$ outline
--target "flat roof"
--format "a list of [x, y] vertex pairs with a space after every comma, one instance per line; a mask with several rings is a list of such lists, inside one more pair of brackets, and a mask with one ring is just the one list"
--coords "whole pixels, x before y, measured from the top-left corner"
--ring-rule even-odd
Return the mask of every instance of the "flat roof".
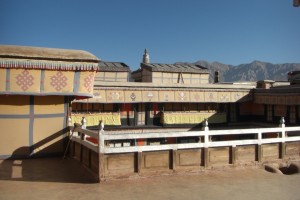
[[0, 45], [0, 57], [5, 58], [12, 58], [27, 59], [48, 60], [70, 61], [81, 62], [98, 62], [101, 60], [92, 54], [86, 51], [80, 50], [61, 49], [55, 48], [46, 48], [38, 47], [26, 46], [4, 45]]
[[209, 73], [208, 69], [202, 66], [193, 64], [169, 64], [151, 63], [141, 63], [141, 68], [144, 68], [154, 72], [172, 72], [191, 73]]
[[98, 71], [102, 72], [103, 71], [108, 71], [112, 72], [113, 71], [120, 72], [124, 71], [122, 72], [129, 72], [130, 70], [129, 66], [124, 63], [120, 62], [109, 62], [101, 61], [100, 63], [99, 61], [98, 67]]

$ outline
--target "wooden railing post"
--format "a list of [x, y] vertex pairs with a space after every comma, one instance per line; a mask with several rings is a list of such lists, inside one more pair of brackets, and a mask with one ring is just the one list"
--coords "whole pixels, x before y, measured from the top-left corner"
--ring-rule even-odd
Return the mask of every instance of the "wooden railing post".
[[104, 153], [105, 144], [103, 135], [104, 133], [104, 123], [101, 119], [99, 122], [99, 151], [100, 153]]
[[279, 128], [280, 127], [284, 128], [285, 126], [285, 121], [284, 117], [281, 117], [279, 124]]
[[203, 130], [205, 134], [204, 135], [204, 166], [206, 169], [209, 165], [209, 143], [211, 140], [211, 136], [209, 136], [209, 132], [208, 121], [206, 118], [205, 121], [204, 120], [202, 129]]
[[258, 141], [256, 154], [257, 158], [257, 161], [260, 162], [262, 161], [262, 132], [258, 132], [257, 135], [258, 133]]
[[171, 163], [172, 161], [171, 166], [171, 168], [174, 172], [176, 169], [177, 159], [178, 153], [176, 148], [173, 148], [171, 151], [171, 156], [170, 154], [171, 158]]
[[67, 123], [68, 128], [69, 126], [69, 134], [68, 132], [69, 135], [67, 136], [72, 137], [72, 131], [70, 127], [72, 126], [72, 121], [71, 116], [68, 116]]
[[286, 146], [285, 142], [281, 142], [279, 146], [280, 156], [279, 154], [280, 158], [280, 159], [284, 159], [285, 158], [286, 150]]
[[105, 152], [105, 146], [103, 134], [104, 134], [104, 123], [101, 119], [99, 122], [99, 134], [98, 138], [99, 160], [99, 179], [100, 181], [104, 179], [105, 179], [105, 166], [107, 165], [104, 152]]
[[232, 145], [230, 149], [231, 149], [231, 153], [230, 151], [231, 155], [231, 164], [235, 165], [236, 163], [236, 156], [237, 150], [236, 145]]
[[72, 121], [71, 116], [68, 116], [68, 121], [67, 122], [69, 123], [67, 123], [69, 127], [72, 126]]
[[82, 125], [82, 129], [86, 129], [86, 124], [87, 122], [85, 117], [82, 117], [82, 122], [81, 120]]
[[142, 158], [143, 160], [142, 155], [143, 157], [142, 151], [138, 151], [137, 154], [137, 172], [140, 176], [142, 172], [142, 163], [143, 165], [142, 161], [143, 162]]
[[[86, 129], [86, 124], [87, 122], [85, 117], [82, 117], [82, 122], [81, 120], [82, 126], [81, 127], [82, 129]], [[87, 139], [86, 138], [85, 134], [81, 133], [81, 139], [83, 140]]]
[[279, 122], [279, 127], [283, 128], [282, 129], [281, 134], [281, 138], [282, 140], [279, 146], [279, 157], [282, 159], [284, 159], [286, 153], [285, 150], [285, 145], [286, 147], [285, 142], [286, 138], [285, 123], [284, 117], [281, 117], [280, 124]]

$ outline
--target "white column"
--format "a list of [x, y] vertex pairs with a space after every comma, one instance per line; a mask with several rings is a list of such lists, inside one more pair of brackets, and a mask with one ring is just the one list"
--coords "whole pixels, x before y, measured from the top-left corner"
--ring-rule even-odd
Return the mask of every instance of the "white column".
[[281, 117], [279, 125], [280, 128], [282, 128], [281, 134], [282, 142], [285, 142], [286, 133], [285, 130], [285, 121], [284, 117]]
[[205, 132], [204, 141], [206, 148], [208, 146], [208, 142], [212, 141], [211, 140], [211, 136], [208, 136], [209, 132], [208, 121], [209, 120], [205, 119], [202, 124], [203, 124], [202, 131], [204, 131]]
[[205, 134], [204, 137], [205, 148], [207, 148], [209, 144], [209, 143], [211, 140], [211, 136], [209, 136], [209, 132], [208, 121], [209, 120], [205, 119], [202, 124], [203, 124], [202, 131], [204, 131]]
[[68, 126], [72, 126], [72, 121], [71, 116], [68, 116]]
[[279, 127], [283, 127], [281, 128], [285, 127], [285, 121], [284, 117], [281, 117], [279, 125]]
[[81, 128], [83, 129], [86, 129], [86, 122], [87, 122], [85, 118], [86, 117], [82, 117], [82, 122], [81, 120], [82, 126]]
[[99, 122], [99, 151], [100, 153], [104, 153], [104, 149], [105, 147], [103, 133], [104, 135], [104, 123], [101, 119]]

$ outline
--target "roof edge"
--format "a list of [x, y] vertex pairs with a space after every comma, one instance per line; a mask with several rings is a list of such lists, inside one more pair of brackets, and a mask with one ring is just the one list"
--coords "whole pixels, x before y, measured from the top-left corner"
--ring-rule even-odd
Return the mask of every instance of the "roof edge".
[[28, 46], [6, 45], [0, 45], [0, 58], [4, 58], [25, 59], [50, 60], [51, 61], [68, 61], [73, 62], [71, 61], [82, 62], [93, 62], [95, 63], [100, 61], [101, 60], [91, 53], [83, 50], [64, 49], [54, 48], [35, 47], [29, 46]]

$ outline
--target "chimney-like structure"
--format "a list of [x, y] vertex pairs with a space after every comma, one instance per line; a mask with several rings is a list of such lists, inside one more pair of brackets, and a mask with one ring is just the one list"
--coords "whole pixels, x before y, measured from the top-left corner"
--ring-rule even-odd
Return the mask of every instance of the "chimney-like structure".
[[219, 83], [219, 71], [215, 71], [214, 82], [215, 83]]
[[269, 88], [273, 87], [273, 85], [275, 82], [276, 81], [269, 80], [259, 80], [261, 81], [257, 81], [257, 85], [256, 88], [265, 89], [271, 89]]
[[141, 62], [146, 63], [150, 63], [150, 61], [149, 54], [147, 49], [145, 49], [143, 57], [143, 61]]

